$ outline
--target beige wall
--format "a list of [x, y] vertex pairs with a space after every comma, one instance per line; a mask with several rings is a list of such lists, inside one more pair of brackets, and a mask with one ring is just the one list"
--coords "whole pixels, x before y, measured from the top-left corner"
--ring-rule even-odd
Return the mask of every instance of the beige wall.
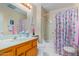
[[36, 10], [37, 10], [36, 15], [36, 34], [40, 35], [39, 36], [39, 42], [42, 42], [42, 37], [41, 24], [41, 5], [38, 4]]
[[39, 42], [42, 42], [42, 36], [41, 23], [41, 5], [37, 3], [38, 4], [32, 4], [34, 5], [33, 8], [33, 18], [35, 27], [36, 33], [35, 31], [36, 35], [39, 35]]
[[[14, 19], [15, 25], [17, 26], [17, 24], [18, 20], [22, 18], [26, 18], [27, 17], [22, 14], [17, 12], [16, 12], [13, 10], [0, 4], [0, 14], [4, 15], [3, 16], [3, 33], [6, 34], [10, 34], [10, 32], [8, 30], [8, 21], [10, 16], [12, 16]], [[17, 28], [17, 27], [16, 27], [16, 28]]]
[[48, 32], [48, 11], [46, 10], [42, 7], [41, 10], [41, 22], [42, 26], [41, 24], [42, 29], [41, 27], [42, 31], [42, 40], [43, 38], [46, 42], [48, 39], [48, 34], [47, 36]]
[[42, 8], [40, 4], [38, 4], [38, 3], [34, 5], [33, 8], [33, 22], [35, 26], [36, 32], [35, 31], [36, 35], [39, 35], [39, 42], [43, 42], [44, 38], [45, 40], [48, 39], [48, 34], [47, 36], [48, 32], [47, 30], [48, 28], [48, 24], [47, 26], [48, 22], [48, 15], [44, 15], [47, 13], [49, 13], [44, 9]]

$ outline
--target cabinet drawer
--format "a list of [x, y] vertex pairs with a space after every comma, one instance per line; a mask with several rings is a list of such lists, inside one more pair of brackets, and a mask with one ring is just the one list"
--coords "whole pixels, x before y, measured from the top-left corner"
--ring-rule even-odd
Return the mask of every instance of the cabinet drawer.
[[32, 47], [32, 43], [30, 42], [28, 42], [26, 43], [21, 46], [17, 47], [17, 55], [19, 55], [24, 52], [28, 50]]
[[33, 42], [33, 46], [37, 46], [37, 41], [36, 38]]

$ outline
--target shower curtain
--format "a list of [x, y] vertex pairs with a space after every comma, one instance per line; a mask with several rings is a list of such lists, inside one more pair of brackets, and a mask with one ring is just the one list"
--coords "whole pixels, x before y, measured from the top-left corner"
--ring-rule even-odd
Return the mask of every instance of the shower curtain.
[[55, 43], [56, 47], [56, 52], [60, 54], [58, 55], [63, 55], [64, 54], [63, 49], [65, 46], [71, 46], [75, 48], [77, 48], [79, 44], [78, 40], [79, 42], [78, 37], [79, 32], [78, 28], [79, 30], [79, 25], [78, 12], [78, 8], [70, 8], [72, 9], [68, 9], [60, 12], [56, 14], [55, 18], [56, 20], [56, 45]]
[[18, 30], [17, 28], [18, 32], [19, 33], [23, 31], [26, 32], [26, 25], [25, 27], [26, 23], [26, 20], [24, 19], [19, 19], [18, 22]]

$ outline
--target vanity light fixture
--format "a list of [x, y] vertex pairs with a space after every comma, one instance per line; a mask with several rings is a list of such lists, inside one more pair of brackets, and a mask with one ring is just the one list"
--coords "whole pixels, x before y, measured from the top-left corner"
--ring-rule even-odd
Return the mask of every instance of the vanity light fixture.
[[33, 8], [32, 7], [32, 5], [28, 3], [21, 3], [21, 4], [29, 9]]

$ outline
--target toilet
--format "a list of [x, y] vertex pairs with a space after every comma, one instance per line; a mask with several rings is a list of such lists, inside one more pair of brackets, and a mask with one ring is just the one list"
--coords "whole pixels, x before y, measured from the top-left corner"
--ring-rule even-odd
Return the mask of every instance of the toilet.
[[62, 54], [65, 56], [76, 56], [76, 49], [72, 47], [67, 46], [63, 48], [64, 53]]

